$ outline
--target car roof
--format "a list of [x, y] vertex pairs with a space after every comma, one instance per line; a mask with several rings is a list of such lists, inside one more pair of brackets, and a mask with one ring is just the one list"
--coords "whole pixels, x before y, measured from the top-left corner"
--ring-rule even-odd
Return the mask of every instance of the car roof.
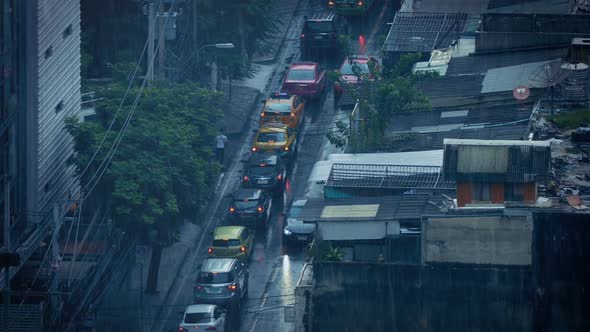
[[201, 271], [210, 272], [226, 272], [230, 271], [236, 259], [232, 258], [207, 258], [201, 267]]
[[318, 63], [307, 61], [303, 62], [292, 62], [289, 68], [290, 70], [297, 69], [305, 69], [307, 70], [314, 69], [320, 65], [316, 64]]
[[278, 91], [274, 91], [276, 92], [271, 93], [268, 98], [270, 102], [271, 101], [275, 102], [284, 101], [289, 101], [295, 97], [295, 95], [292, 95], [286, 92]]
[[241, 226], [222, 226], [216, 228], [214, 234], [214, 238], [217, 239], [236, 239], [245, 227]]
[[248, 161], [249, 166], [250, 165], [257, 165], [264, 164], [269, 166], [273, 166], [277, 165], [279, 159], [277, 155], [271, 154], [259, 153], [255, 153], [254, 155], [253, 153]]
[[189, 305], [185, 310], [187, 314], [196, 313], [213, 313], [214, 309], [215, 309], [216, 305], [208, 304], [192, 304], [194, 305]]
[[261, 195], [262, 191], [261, 189], [249, 188], [241, 188], [237, 190], [232, 195], [234, 200], [257, 200]]
[[259, 132], [283, 132], [287, 131], [287, 125], [286, 125], [282, 123], [265, 123], [261, 128], [260, 126]]

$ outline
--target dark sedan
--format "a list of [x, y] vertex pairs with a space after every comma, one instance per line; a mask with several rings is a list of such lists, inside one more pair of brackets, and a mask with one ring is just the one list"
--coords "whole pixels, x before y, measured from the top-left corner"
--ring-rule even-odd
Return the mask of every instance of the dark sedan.
[[250, 226], [258, 228], [266, 228], [270, 217], [272, 205], [272, 199], [270, 195], [261, 189], [240, 188], [232, 196], [232, 201], [228, 210], [229, 212], [229, 220], [231, 224], [236, 225]]
[[316, 225], [312, 223], [305, 223], [298, 217], [306, 204], [307, 200], [295, 200], [292, 204], [286, 216], [286, 224], [283, 230], [283, 244], [285, 245], [297, 243], [305, 243], [313, 241]]
[[286, 175], [286, 168], [281, 158], [276, 155], [261, 153], [256, 153], [251, 155], [245, 167], [242, 179], [242, 187], [247, 188], [257, 188], [270, 191], [278, 195], [283, 193], [285, 187]]

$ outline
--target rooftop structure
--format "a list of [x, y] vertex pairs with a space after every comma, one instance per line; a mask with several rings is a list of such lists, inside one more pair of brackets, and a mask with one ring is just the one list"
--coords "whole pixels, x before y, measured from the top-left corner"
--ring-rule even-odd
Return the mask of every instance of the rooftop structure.
[[427, 52], [429, 53], [435, 49], [448, 47], [462, 34], [464, 33], [469, 22], [467, 21], [477, 19], [466, 13], [449, 13], [409, 12], [398, 12], [395, 17], [385, 42], [384, 46], [385, 52]]
[[396, 189], [420, 189], [443, 190], [452, 190], [455, 184], [451, 181], [442, 181], [440, 173], [440, 167], [434, 166], [398, 165], [352, 164], [348, 164], [334, 163], [330, 175], [325, 187], [355, 188]]

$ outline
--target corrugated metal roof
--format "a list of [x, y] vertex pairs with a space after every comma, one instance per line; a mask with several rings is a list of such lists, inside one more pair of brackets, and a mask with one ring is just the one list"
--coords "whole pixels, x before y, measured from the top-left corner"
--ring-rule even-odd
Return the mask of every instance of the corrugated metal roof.
[[439, 48], [444, 48], [450, 46], [453, 40], [456, 40], [465, 29], [470, 15], [466, 13], [443, 13], [413, 12], [403, 12], [399, 11], [396, 15], [392, 24], [384, 45], [385, 51], [392, 52], [430, 52], [434, 49]]
[[413, 1], [413, 7], [414, 11], [419, 12], [450, 12], [473, 13], [482, 13], [487, 9], [488, 5], [488, 0], [467, 1], [463, 0], [421, 0], [419, 1]]
[[490, 69], [498, 68], [517, 65], [532, 62], [548, 61], [552, 59], [562, 58], [566, 57], [568, 52], [567, 48], [560, 48], [558, 49], [547, 49], [511, 52], [507, 52], [488, 54], [473, 54], [468, 56], [458, 57], [452, 57], [449, 63], [446, 74], [447, 76], [484, 74]]
[[442, 181], [440, 174], [440, 167], [436, 166], [394, 165], [374, 165], [344, 164], [337, 163], [333, 165], [330, 175], [326, 183], [326, 187], [346, 188], [364, 188], [387, 189], [418, 189], [449, 190], [455, 188], [455, 183], [451, 181]]
[[[440, 213], [438, 206], [442, 206], [443, 197], [439, 195], [423, 194], [402, 194], [404, 195], [373, 197], [361, 197], [337, 199], [333, 200], [315, 199], [309, 199], [302, 211], [299, 217], [305, 222], [327, 222], [347, 221], [363, 222], [379, 220], [381, 221], [394, 220], [409, 222], [414, 222], [420, 219], [422, 215]], [[377, 213], [374, 217], [362, 217], [354, 216], [334, 218], [323, 218], [322, 214], [326, 206], [348, 206], [369, 205], [378, 203], [379, 207]]]
[[483, 80], [482, 85], [481, 93], [492, 93], [508, 91], [512, 91], [515, 87], [523, 85], [526, 86], [530, 86], [529, 77], [543, 65], [552, 61], [559, 61], [559, 59], [552, 59], [552, 60], [536, 62], [526, 63], [518, 65], [498, 68], [488, 70], [488, 71]]
[[445, 140], [445, 150], [443, 172], [445, 179], [459, 181], [512, 182], [516, 183], [531, 182], [546, 182], [551, 166], [551, 150], [548, 142], [508, 141], [455, 140]]

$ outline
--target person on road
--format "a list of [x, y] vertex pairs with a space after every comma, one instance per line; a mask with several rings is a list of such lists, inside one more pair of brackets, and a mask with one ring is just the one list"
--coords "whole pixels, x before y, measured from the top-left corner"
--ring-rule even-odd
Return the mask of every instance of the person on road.
[[225, 145], [226, 145], [228, 141], [227, 137], [223, 134], [223, 130], [221, 129], [220, 129], [218, 134], [215, 139], [215, 147], [216, 157], [217, 161], [222, 165], [223, 168], [224, 162], [224, 153]]

